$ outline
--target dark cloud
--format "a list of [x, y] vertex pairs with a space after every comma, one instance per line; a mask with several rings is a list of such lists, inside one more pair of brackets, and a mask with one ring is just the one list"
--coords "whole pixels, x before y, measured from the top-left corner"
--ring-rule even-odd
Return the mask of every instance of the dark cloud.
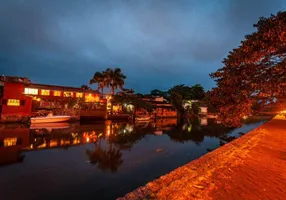
[[182, 0], [146, 0], [142, 1], [130, 0], [107, 0], [103, 1], [85, 0], [0, 0], [0, 70], [1, 74], [25, 76], [29, 77], [34, 81], [57, 84], [72, 85], [76, 86], [87, 82], [95, 71], [110, 67], [121, 67], [128, 77], [126, 87], [131, 87], [142, 92], [147, 92], [153, 88], [166, 89], [173, 85], [182, 83], [191, 84], [201, 83], [207, 88], [212, 87], [214, 83], [207, 75], [221, 66], [221, 61], [231, 49], [236, 47], [245, 35], [253, 31], [252, 25], [256, 22], [260, 16], [267, 16], [280, 10], [285, 10], [286, 3], [282, 0], [202, 0], [198, 1]]

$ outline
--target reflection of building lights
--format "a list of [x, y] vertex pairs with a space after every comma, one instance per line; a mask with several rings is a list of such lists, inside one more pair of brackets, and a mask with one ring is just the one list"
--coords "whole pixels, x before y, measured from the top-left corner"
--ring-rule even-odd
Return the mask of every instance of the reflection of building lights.
[[109, 136], [110, 135], [110, 131], [111, 127], [112, 126], [108, 125], [106, 127], [106, 135]]
[[89, 142], [90, 140], [88, 136], [86, 139], [86, 142]]

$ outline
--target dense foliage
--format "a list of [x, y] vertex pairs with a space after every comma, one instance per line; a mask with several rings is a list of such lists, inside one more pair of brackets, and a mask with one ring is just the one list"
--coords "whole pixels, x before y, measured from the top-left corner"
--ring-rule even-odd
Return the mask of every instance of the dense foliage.
[[218, 86], [211, 91], [211, 104], [219, 109], [219, 117], [226, 125], [233, 126], [239, 126], [243, 116], [251, 114], [253, 105], [256, 104], [265, 105], [274, 99], [278, 99], [285, 94], [286, 72], [286, 12], [280, 12], [276, 15], [272, 15], [268, 18], [261, 17], [258, 22], [254, 26], [257, 30], [250, 35], [246, 35], [244, 40], [238, 48], [232, 50], [227, 57], [223, 61], [224, 66], [222, 68], [211, 74], [211, 77], [216, 80]]
[[108, 68], [104, 71], [100, 72], [95, 72], [95, 73], [93, 77], [90, 81], [90, 85], [95, 83], [99, 86], [97, 87], [103, 94], [103, 89], [106, 88], [111, 88], [111, 94], [113, 95], [115, 94], [115, 90], [119, 88], [119, 89], [123, 90], [123, 87], [125, 83], [124, 81], [126, 78], [126, 77], [122, 72], [120, 68], [110, 69], [112, 68]]

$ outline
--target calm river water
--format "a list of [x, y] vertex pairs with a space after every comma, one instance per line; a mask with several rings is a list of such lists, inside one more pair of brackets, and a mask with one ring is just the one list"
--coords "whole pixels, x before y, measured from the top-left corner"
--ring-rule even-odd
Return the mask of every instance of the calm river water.
[[155, 122], [134, 124], [109, 122], [83, 125], [62, 123], [52, 124], [45, 124], [28, 127], [22, 125], [12, 124], [0, 125], [0, 188], [2, 200], [37, 199], [115, 199], [154, 179], [158, 178], [174, 169], [187, 163], [232, 140], [257, 127], [269, 119], [262, 119], [251, 120], [240, 128], [234, 129], [226, 128], [210, 119], [198, 119], [179, 126], [174, 119], [159, 120]]

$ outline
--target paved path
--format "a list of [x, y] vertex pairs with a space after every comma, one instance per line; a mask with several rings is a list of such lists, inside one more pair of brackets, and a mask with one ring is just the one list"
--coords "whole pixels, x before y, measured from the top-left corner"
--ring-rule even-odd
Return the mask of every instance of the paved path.
[[265, 200], [286, 200], [286, 118], [277, 116], [269, 122], [241, 137], [190, 163], [178, 168], [170, 173], [139, 188], [120, 199], [172, 199], [176, 200], [185, 199], [192, 199], [239, 200], [243, 199], [250, 200], [254, 200], [258, 199]]

